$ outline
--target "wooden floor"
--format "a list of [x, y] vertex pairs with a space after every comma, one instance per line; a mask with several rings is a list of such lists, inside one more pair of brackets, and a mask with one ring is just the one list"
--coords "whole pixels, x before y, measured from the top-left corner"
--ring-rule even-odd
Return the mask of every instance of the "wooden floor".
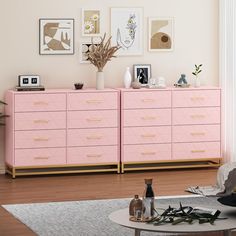
[[[153, 178], [153, 188], [156, 196], [190, 194], [184, 191], [184, 189], [189, 186], [202, 185], [214, 185], [216, 180], [216, 175], [217, 169], [192, 169], [190, 170], [170, 170], [150, 172], [133, 172], [122, 174], [85, 174], [71, 175], [27, 177], [20, 177], [13, 179], [8, 175], [0, 175], [0, 205], [5, 204], [30, 203], [43, 202], [81, 200], [103, 199], [116, 198], [133, 197], [134, 194], [142, 195], [144, 188], [144, 178]], [[13, 236], [17, 235], [27, 236], [34, 235], [34, 233], [24, 225], [14, 218], [1, 207], [0, 208], [0, 236]]]

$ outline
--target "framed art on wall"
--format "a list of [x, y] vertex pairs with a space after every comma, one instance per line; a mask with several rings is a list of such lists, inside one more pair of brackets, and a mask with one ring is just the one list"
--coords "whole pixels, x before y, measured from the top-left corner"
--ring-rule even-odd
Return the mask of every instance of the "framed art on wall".
[[74, 54], [74, 19], [40, 19], [39, 22], [39, 33], [40, 37], [39, 41], [39, 54], [44, 55], [68, 54], [69, 55]]
[[[92, 51], [92, 42], [86, 41], [88, 42], [81, 42], [80, 45], [80, 63], [90, 63], [90, 61], [88, 59], [88, 54], [91, 49]], [[98, 45], [95, 41], [94, 46], [96, 47]]]
[[143, 32], [143, 8], [111, 8], [111, 28], [112, 44], [121, 46], [121, 50], [118, 50], [117, 55], [121, 55], [125, 56], [132, 55], [142, 55], [143, 53], [143, 41], [142, 37], [144, 33]]
[[82, 36], [101, 36], [102, 24], [103, 24], [102, 19], [101, 9], [82, 9], [82, 14], [81, 12], [82, 20], [82, 28], [81, 33], [82, 31]]
[[133, 65], [133, 68], [134, 80], [139, 82], [143, 85], [141, 86], [147, 86], [149, 83], [149, 81], [151, 77], [151, 64], [137, 64]]
[[174, 22], [173, 18], [149, 18], [149, 36], [148, 40], [149, 46], [149, 51], [172, 51], [174, 46], [174, 37], [173, 28]]

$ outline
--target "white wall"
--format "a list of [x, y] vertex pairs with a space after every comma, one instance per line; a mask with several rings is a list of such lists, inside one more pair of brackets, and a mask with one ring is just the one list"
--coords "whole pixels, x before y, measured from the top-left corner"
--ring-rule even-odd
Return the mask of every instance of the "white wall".
[[[81, 8], [92, 7], [102, 8], [106, 19], [105, 26], [105, 30], [108, 34], [110, 31], [109, 16], [110, 18], [110, 7], [143, 7], [144, 11], [144, 52], [142, 56], [132, 57], [119, 57], [114, 59], [106, 65], [104, 70], [106, 78], [105, 84], [107, 87], [122, 86], [122, 77], [126, 66], [132, 67], [133, 64], [147, 63], [152, 65], [152, 72], [153, 78], [160, 75], [165, 77], [168, 85], [172, 85], [180, 76], [181, 73], [185, 73], [189, 82], [192, 82], [191, 72], [195, 64], [203, 63], [202, 83], [208, 85], [218, 85], [218, 40], [218, 0], [107, 0], [7, 0], [0, 0], [0, 20], [1, 24], [0, 43], [0, 99], [3, 99], [6, 90], [14, 87], [17, 83], [17, 76], [20, 74], [39, 74], [43, 85], [47, 88], [72, 88], [75, 81], [83, 81], [86, 86], [95, 86], [95, 67], [89, 64], [79, 64], [79, 43], [82, 39], [81, 35], [80, 24]], [[75, 55], [39, 55], [39, 18], [75, 18]], [[174, 17], [175, 23], [174, 30], [175, 40], [175, 48], [173, 52], [147, 52], [147, 27], [148, 17], [163, 17]], [[3, 164], [4, 150], [3, 142], [4, 138], [3, 129], [0, 128], [0, 169]]]

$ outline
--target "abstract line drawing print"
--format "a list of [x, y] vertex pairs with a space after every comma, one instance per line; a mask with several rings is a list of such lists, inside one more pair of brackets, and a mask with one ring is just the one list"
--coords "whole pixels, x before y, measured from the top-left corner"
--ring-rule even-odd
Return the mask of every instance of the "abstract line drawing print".
[[73, 20], [69, 19], [67, 20], [51, 20], [41, 19], [40, 22], [40, 54], [73, 54]]

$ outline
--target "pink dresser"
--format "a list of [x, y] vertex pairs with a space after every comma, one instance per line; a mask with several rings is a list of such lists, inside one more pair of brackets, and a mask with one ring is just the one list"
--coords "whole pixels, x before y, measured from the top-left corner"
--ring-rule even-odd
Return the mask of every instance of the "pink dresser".
[[14, 177], [18, 175], [46, 174], [57, 173], [69, 173], [99, 171], [115, 171], [119, 172], [120, 167], [119, 148], [119, 91], [108, 89], [100, 91], [89, 89], [87, 90], [49, 90], [37, 92], [21, 92], [7, 91], [5, 101], [7, 102], [6, 113], [11, 116], [6, 120], [6, 163], [7, 171]]
[[121, 89], [121, 150], [122, 172], [132, 170], [152, 169], [173, 168], [201, 167], [208, 166], [219, 166], [221, 157], [221, 93], [220, 89], [215, 87], [211, 88], [200, 87], [202, 88], [190, 88], [180, 89], [172, 88], [160, 90], [150, 89], [143, 89], [139, 90], [129, 89]]

